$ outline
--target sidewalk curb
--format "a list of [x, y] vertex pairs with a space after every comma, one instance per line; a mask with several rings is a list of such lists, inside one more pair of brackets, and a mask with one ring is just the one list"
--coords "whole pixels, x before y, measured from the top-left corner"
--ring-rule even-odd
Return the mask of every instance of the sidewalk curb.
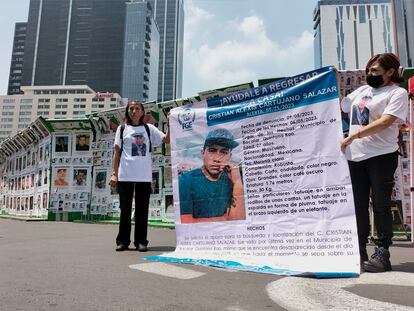
[[47, 216], [46, 218], [38, 217], [31, 217], [23, 216], [5, 215], [0, 215], [0, 219], [10, 219], [24, 221], [30, 222], [33, 221], [48, 221]]

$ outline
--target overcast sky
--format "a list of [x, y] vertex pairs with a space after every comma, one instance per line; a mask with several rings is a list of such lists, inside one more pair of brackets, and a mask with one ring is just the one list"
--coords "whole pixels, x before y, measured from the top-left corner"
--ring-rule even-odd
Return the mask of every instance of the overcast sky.
[[[318, 0], [184, 0], [185, 6], [184, 62], [183, 81], [183, 97], [192, 96], [201, 91], [252, 81], [256, 84], [258, 79], [292, 75], [313, 69], [313, 29], [312, 14]], [[14, 29], [14, 23], [27, 21], [29, 0], [0, 0], [0, 94], [4, 96], [7, 92], [7, 88]]]

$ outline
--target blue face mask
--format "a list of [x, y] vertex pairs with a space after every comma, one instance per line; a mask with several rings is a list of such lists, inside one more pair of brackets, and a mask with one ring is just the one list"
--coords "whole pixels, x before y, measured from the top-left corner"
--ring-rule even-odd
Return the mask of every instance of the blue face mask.
[[377, 76], [372, 75], [368, 74], [366, 78], [366, 81], [368, 85], [374, 88], [377, 88], [383, 85], [384, 84], [384, 80], [382, 76], [381, 75]]

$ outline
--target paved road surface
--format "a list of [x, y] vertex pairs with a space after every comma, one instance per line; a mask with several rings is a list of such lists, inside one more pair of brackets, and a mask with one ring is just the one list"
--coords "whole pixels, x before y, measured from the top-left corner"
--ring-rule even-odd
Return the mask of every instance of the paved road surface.
[[369, 310], [414, 310], [414, 249], [410, 243], [399, 242], [392, 248], [394, 272], [380, 274], [363, 274], [360, 278], [346, 279], [320, 280], [232, 271], [199, 266], [171, 264], [145, 261], [143, 257], [173, 250], [175, 245], [175, 231], [170, 229], [149, 229], [150, 250], [147, 254], [131, 251], [119, 253], [114, 252], [117, 225], [105, 225], [53, 222], [25, 222], [0, 218], [0, 310], [152, 310], [226, 310], [230, 311], [261, 310]]

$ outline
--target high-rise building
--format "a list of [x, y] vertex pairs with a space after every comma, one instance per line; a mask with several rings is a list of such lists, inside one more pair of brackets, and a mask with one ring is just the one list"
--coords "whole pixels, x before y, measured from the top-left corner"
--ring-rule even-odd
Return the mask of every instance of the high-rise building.
[[315, 67], [320, 67], [328, 65], [335, 65], [339, 70], [350, 69], [364, 68], [368, 60], [375, 54], [389, 52], [395, 52], [395, 30], [391, 0], [319, 0], [314, 12], [314, 47]]
[[395, 12], [396, 38], [397, 36], [397, 52], [399, 56], [402, 66], [407, 67], [414, 67], [414, 0], [392, 0], [394, 12]]
[[182, 91], [183, 50], [184, 22], [184, 13], [183, 0], [148, 0], [153, 7], [155, 19], [159, 27], [160, 33], [160, 52], [158, 90], [158, 101], [164, 101], [182, 97]]
[[122, 61], [122, 55], [125, 8], [123, 1], [115, 0], [98, 1], [94, 0], [31, 0], [30, 3], [24, 61], [22, 82], [22, 86], [39, 85], [71, 85], [88, 84], [97, 91], [106, 91], [119, 92], [121, 83]]
[[[158, 34], [150, 18], [145, 18], [135, 24], [130, 20], [126, 22], [127, 2], [147, 3], [143, 0], [31, 0], [29, 9], [21, 84], [23, 86], [68, 85], [75, 85], [86, 84], [95, 90], [101, 92], [113, 92], [122, 94], [123, 82], [126, 88], [127, 79], [134, 74], [141, 74], [143, 79], [152, 77], [158, 73], [146, 73], [145, 68], [149, 70], [159, 65], [153, 63], [133, 72], [125, 69], [128, 65], [124, 66], [124, 54], [128, 57], [127, 61], [135, 56], [124, 49], [126, 29], [129, 36], [135, 33], [144, 32], [142, 38], [150, 42], [150, 46], [158, 47]], [[156, 97], [150, 98], [149, 89], [153, 82], [141, 83], [139, 93], [148, 95], [148, 99], [156, 99]], [[154, 51], [142, 41], [137, 48], [142, 49], [147, 54]], [[157, 57], [147, 57], [147, 61], [151, 62], [156, 59]], [[144, 64], [144, 60], [137, 60], [137, 64]], [[123, 73], [130, 76], [123, 78]], [[132, 29], [136, 26], [140, 29]]]
[[143, 102], [151, 100], [157, 100], [158, 86], [159, 43], [160, 40], [158, 27], [153, 17], [151, 5], [145, 1], [135, 1], [126, 4], [125, 36], [123, 60], [122, 87], [121, 92], [123, 96], [128, 98], [137, 99]]
[[97, 92], [85, 85], [72, 85], [70, 86], [21, 86], [22, 94], [4, 96], [0, 96], [0, 141], [21, 131], [40, 116], [47, 118], [58, 118], [62, 119], [71, 118], [83, 117], [87, 114], [101, 110], [119, 107], [123, 105], [122, 99], [119, 94], [106, 92], [102, 93]]
[[13, 45], [11, 61], [9, 79], [7, 95], [17, 94], [20, 94], [20, 89], [22, 74], [24, 55], [26, 36], [27, 23], [16, 23], [15, 26], [14, 38]]

